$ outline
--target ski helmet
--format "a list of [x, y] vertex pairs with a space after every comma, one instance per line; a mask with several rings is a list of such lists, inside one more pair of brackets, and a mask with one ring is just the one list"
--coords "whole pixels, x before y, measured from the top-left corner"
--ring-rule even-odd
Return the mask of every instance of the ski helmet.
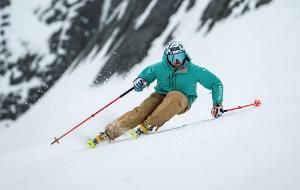
[[168, 61], [173, 65], [177, 62], [179, 61], [182, 64], [186, 57], [185, 52], [185, 50], [182, 43], [179, 41], [170, 41], [166, 46], [164, 52], [167, 57]]

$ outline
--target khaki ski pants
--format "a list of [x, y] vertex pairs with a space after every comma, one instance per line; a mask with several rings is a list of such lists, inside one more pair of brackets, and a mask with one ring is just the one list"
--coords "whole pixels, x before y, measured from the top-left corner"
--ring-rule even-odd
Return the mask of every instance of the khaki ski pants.
[[127, 131], [133, 128], [142, 123], [147, 119], [150, 125], [157, 126], [161, 126], [175, 115], [184, 113], [190, 108], [187, 97], [182, 93], [178, 91], [172, 91], [165, 95], [160, 94], [156, 93], [153, 93], [138, 106], [132, 110], [124, 114], [113, 122], [106, 126], [106, 131], [108, 135], [112, 140], [120, 136]]

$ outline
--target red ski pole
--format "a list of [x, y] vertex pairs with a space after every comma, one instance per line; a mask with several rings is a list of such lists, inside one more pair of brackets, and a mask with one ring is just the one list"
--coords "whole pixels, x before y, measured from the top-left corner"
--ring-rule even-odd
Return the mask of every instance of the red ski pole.
[[261, 105], [261, 101], [257, 99], [254, 101], [254, 103], [246, 105], [236, 107], [228, 109], [221, 111], [224, 112], [222, 113], [231, 111], [244, 108], [252, 106], [259, 107]]
[[134, 87], [131, 88], [119, 96], [103, 107], [84, 120], [68, 131], [58, 138], [54, 137], [54, 141], [51, 144], [51, 145], [55, 143], [59, 144], [59, 140], [63, 138], [63, 137], [67, 135], [74, 130], [90, 119], [106, 108], [124, 96], [134, 89]]

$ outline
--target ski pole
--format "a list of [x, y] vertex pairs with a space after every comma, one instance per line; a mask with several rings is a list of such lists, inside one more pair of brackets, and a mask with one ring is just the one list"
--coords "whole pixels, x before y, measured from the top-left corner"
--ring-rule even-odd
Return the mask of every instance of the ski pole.
[[257, 99], [253, 102], [255, 103], [253, 103], [246, 105], [236, 107], [224, 110], [222, 110], [223, 113], [239, 109], [245, 108], [251, 106], [259, 107], [261, 105], [261, 101]]
[[74, 130], [90, 119], [106, 108], [124, 96], [130, 92], [135, 88], [133, 87], [129, 89], [125, 92], [116, 98], [100, 109], [96, 112], [91, 115], [87, 118], [85, 119], [74, 127], [68, 131], [58, 138], [54, 137], [54, 141], [51, 144], [51, 145], [55, 143], [59, 144], [59, 140], [63, 138], [63, 137], [67, 135]]

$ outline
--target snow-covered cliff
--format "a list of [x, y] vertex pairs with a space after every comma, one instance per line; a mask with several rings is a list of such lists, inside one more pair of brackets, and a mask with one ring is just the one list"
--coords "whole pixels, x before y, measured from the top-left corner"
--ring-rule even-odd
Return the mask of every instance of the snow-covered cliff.
[[[21, 1], [17, 0], [2, 0], [0, 6], [0, 120], [15, 120], [39, 100], [57, 81], [68, 69], [74, 70], [91, 54], [95, 55], [105, 48], [106, 59], [98, 62], [102, 65], [90, 83], [94, 85], [101, 84], [115, 74], [123, 74], [128, 72], [136, 65], [141, 63], [147, 55], [152, 43], [168, 29], [168, 33], [162, 41], [162, 45], [182, 32], [181, 24], [192, 21], [185, 18], [183, 13], [188, 13], [196, 8], [198, 13], [196, 17], [192, 18], [195, 22], [197, 33], [211, 31], [219, 21], [236, 18], [263, 5], [269, 4], [272, 0], [209, 0], [200, 2], [193, 0], [186, 1], [180, 0], [126, 0], [122, 1], [112, 0], [42, 0]], [[170, 20], [181, 15], [171, 27]], [[203, 9], [197, 8], [199, 3], [203, 4]]]

